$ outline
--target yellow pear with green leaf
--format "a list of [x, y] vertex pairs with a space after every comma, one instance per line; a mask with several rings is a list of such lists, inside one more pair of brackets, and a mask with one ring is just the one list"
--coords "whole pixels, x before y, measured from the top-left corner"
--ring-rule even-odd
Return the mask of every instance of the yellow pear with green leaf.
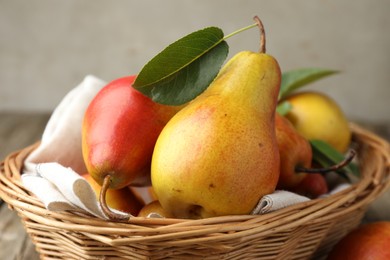
[[276, 59], [265, 53], [265, 35], [261, 21], [255, 17], [261, 32], [261, 47], [259, 52], [244, 51], [237, 54], [225, 64], [218, 75], [205, 92], [200, 95], [173, 117], [163, 129], [156, 143], [152, 159], [151, 176], [154, 191], [164, 210], [176, 218], [190, 218], [194, 219], [226, 215], [249, 214], [263, 196], [274, 191], [278, 181], [280, 161], [275, 132], [275, 113], [281, 78], [281, 71]]
[[338, 103], [325, 93], [316, 91], [305, 91], [292, 94], [284, 99], [291, 104], [291, 110], [286, 114], [286, 118], [293, 124], [298, 133], [307, 139], [312, 140], [321, 140], [326, 142], [338, 151], [342, 153], [345, 153], [350, 145], [352, 133], [349, 124], [348, 119]]

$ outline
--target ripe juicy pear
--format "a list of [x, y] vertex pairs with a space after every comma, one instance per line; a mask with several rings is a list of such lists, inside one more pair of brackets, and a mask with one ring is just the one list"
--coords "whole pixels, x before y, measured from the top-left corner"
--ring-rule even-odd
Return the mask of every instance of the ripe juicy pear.
[[133, 183], [138, 179], [150, 179], [150, 164], [154, 146], [158, 136], [168, 120], [178, 111], [178, 107], [165, 106], [156, 103], [133, 88], [132, 85], [136, 77], [135, 75], [118, 79], [111, 82], [99, 91], [87, 108], [84, 118], [82, 129], [82, 148], [84, 161], [89, 173], [101, 186], [106, 175], [110, 176], [109, 188], [114, 189], [119, 189], [127, 186]]
[[207, 90], [180, 111], [169, 121], [158, 138], [152, 158], [152, 182], [153, 188], [164, 210], [178, 218], [202, 218], [225, 215], [242, 214], [249, 214], [256, 205], [261, 197], [274, 191], [279, 175], [279, 154], [276, 140], [274, 119], [281, 76], [279, 65], [273, 57], [262, 53], [244, 51], [235, 55], [223, 68]]
[[328, 189], [328, 185], [325, 178], [322, 174], [318, 173], [307, 174], [304, 178], [299, 184], [289, 190], [296, 193], [307, 197], [313, 199], [317, 198], [322, 195], [327, 193], [329, 191]]
[[299, 133], [307, 139], [315, 139], [322, 140], [328, 143], [340, 152], [344, 153], [349, 146], [351, 138], [351, 131], [346, 117], [338, 104], [328, 96], [322, 93], [310, 91], [293, 94], [285, 99], [292, 105], [292, 108], [286, 116], [292, 123]]
[[372, 222], [361, 226], [352, 231], [339, 241], [328, 256], [328, 260], [365, 260], [369, 259], [382, 260], [386, 260], [390, 259], [390, 221], [381, 221], [379, 222]]
[[[133, 216], [137, 216], [144, 204], [143, 200], [135, 194], [128, 188], [123, 188], [121, 189], [117, 189], [115, 190], [109, 189], [106, 194], [107, 205], [112, 208], [120, 211], [132, 214]], [[84, 177], [91, 186], [95, 193], [97, 200], [99, 199], [100, 189], [101, 191], [101, 186], [92, 178], [90, 174], [86, 173], [80, 176]]]
[[148, 217], [150, 213], [151, 214], [157, 214], [161, 216], [162, 217], [168, 218], [171, 217], [162, 207], [159, 201], [158, 200], [154, 200], [143, 206], [138, 215], [140, 217]]
[[277, 187], [280, 189], [290, 189], [298, 185], [305, 177], [308, 173], [296, 172], [296, 167], [298, 166], [308, 168], [311, 166], [312, 160], [312, 150], [309, 141], [297, 132], [292, 124], [285, 118], [276, 113], [275, 122], [276, 135], [279, 149], [280, 159], [280, 174]]

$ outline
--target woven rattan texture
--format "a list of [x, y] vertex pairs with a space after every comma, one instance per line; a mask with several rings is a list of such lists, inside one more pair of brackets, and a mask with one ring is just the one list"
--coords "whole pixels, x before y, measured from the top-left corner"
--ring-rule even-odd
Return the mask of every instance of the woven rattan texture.
[[132, 218], [128, 223], [118, 223], [101, 220], [87, 215], [81, 215], [70, 212], [53, 212], [46, 210], [41, 202], [25, 189], [20, 181], [20, 175], [24, 160], [37, 144], [9, 155], [1, 165], [0, 184], [0, 196], [12, 209], [16, 210], [42, 259], [311, 259], [323, 259], [334, 245], [349, 231], [359, 225], [369, 204], [390, 186], [390, 147], [389, 143], [370, 132], [356, 125], [350, 124], [354, 134], [354, 140], [358, 153], [358, 162], [363, 177], [349, 188], [331, 196], [299, 204], [268, 214], [257, 216], [248, 215], [240, 216], [228, 216], [197, 220]]

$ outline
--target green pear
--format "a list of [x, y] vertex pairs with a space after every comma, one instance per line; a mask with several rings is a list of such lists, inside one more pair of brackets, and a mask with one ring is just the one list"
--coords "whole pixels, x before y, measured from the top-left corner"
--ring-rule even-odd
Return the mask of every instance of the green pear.
[[280, 68], [275, 58], [264, 53], [265, 49], [264, 44], [259, 53], [244, 51], [237, 54], [226, 63], [208, 89], [175, 115], [163, 129], [156, 143], [152, 159], [151, 174], [153, 189], [164, 210], [176, 218], [202, 218], [225, 215], [249, 214], [263, 196], [274, 191], [278, 180], [280, 163], [275, 131], [275, 112], [281, 77]]

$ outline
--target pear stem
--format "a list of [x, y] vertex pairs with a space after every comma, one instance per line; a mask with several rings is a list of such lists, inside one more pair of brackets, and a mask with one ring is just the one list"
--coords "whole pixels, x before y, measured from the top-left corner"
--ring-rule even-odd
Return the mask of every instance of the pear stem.
[[110, 185], [111, 177], [110, 175], [106, 175], [104, 178], [99, 198], [99, 202], [104, 213], [110, 220], [117, 221], [128, 221], [131, 216], [130, 215], [126, 215], [118, 214], [114, 212], [107, 206], [106, 199], [106, 194], [108, 189]]
[[260, 44], [259, 53], [266, 53], [266, 41], [265, 30], [262, 22], [258, 16], [256, 16], [252, 19], [254, 19], [260, 31]]
[[266, 51], [266, 47], [265, 49], [266, 43], [265, 45], [266, 40], [264, 27], [261, 20], [260, 20], [258, 16], [256, 16], [253, 18], [255, 21], [255, 23], [251, 25], [245, 27], [231, 33], [225, 36], [222, 40], [225, 40], [235, 35], [252, 28], [257, 26], [260, 30], [260, 46], [259, 53], [265, 53]]
[[296, 172], [309, 173], [320, 173], [322, 174], [334, 171], [336, 171], [344, 167], [350, 163], [355, 156], [356, 155], [356, 151], [352, 149], [351, 149], [345, 159], [337, 164], [331, 166], [326, 168], [308, 168], [297, 166], [295, 169]]

